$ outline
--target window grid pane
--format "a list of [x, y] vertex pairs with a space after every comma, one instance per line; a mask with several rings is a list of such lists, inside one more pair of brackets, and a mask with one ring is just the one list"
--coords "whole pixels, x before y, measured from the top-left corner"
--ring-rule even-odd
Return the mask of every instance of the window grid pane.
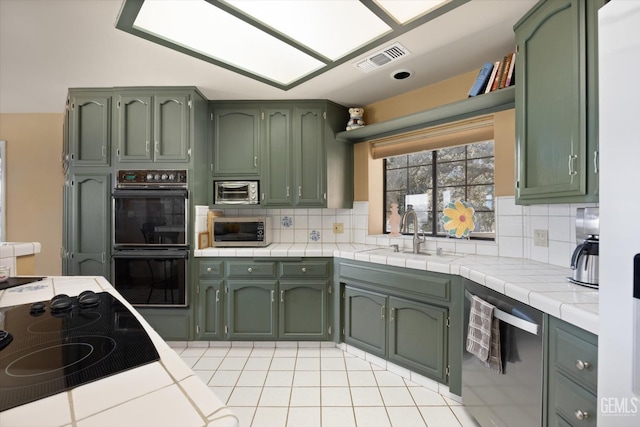
[[[431, 236], [444, 235], [444, 230], [440, 219], [445, 202], [461, 199], [465, 200], [474, 208], [476, 220], [474, 231], [486, 236], [495, 233], [494, 180], [494, 141], [485, 141], [480, 143], [431, 151], [425, 151], [384, 159], [385, 169], [385, 233], [390, 232], [389, 218], [390, 214], [390, 203], [399, 204], [401, 214], [405, 212], [407, 204], [412, 204], [418, 215], [419, 221], [419, 231]], [[411, 224], [405, 234], [413, 234], [413, 228]], [[435, 215], [436, 230], [433, 229]]]

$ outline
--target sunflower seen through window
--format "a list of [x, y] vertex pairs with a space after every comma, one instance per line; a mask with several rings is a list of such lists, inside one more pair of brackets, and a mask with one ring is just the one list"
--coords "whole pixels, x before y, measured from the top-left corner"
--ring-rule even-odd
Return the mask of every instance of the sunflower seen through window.
[[[495, 234], [494, 173], [494, 141], [486, 141], [463, 146], [459, 146], [430, 151], [423, 151], [400, 156], [391, 157], [384, 159], [385, 183], [384, 197], [385, 215], [385, 233], [390, 232], [389, 218], [391, 203], [398, 203], [401, 215], [405, 212], [407, 205], [412, 204], [418, 215], [419, 231], [432, 236], [446, 236], [441, 219], [444, 207], [450, 202], [460, 199], [465, 201], [475, 209], [475, 225], [471, 238], [493, 239]], [[410, 223], [406, 234], [414, 234]]]

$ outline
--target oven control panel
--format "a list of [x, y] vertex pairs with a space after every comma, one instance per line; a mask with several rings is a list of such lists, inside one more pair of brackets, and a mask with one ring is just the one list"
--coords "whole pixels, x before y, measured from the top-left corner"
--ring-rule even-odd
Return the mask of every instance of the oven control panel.
[[172, 186], [183, 187], [187, 187], [187, 171], [183, 169], [181, 170], [149, 170], [119, 170], [116, 176], [116, 187], [119, 188], [136, 186], [137, 187]]

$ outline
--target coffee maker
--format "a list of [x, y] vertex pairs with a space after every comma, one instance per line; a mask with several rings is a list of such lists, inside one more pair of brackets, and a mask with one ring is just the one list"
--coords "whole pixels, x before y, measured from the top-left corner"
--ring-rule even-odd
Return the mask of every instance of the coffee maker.
[[577, 208], [576, 221], [576, 242], [577, 246], [574, 251], [571, 260], [572, 277], [568, 278], [570, 282], [580, 285], [595, 288], [599, 287], [598, 277], [599, 273], [599, 208], [593, 207], [586, 208]]

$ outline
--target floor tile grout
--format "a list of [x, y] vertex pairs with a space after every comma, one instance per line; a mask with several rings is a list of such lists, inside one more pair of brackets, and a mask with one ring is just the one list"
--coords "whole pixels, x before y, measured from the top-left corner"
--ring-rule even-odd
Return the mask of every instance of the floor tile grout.
[[[303, 409], [317, 409], [320, 413], [318, 427], [331, 421], [330, 411], [344, 413], [349, 412], [354, 422], [345, 422], [344, 426], [358, 426], [358, 418], [366, 417], [377, 408], [383, 408], [387, 420], [382, 425], [393, 426], [394, 413], [413, 409], [414, 421], [427, 425], [425, 412], [431, 412], [428, 426], [459, 427], [463, 425], [452, 408], [459, 405], [452, 405], [444, 396], [405, 377], [384, 368], [380, 368], [372, 362], [351, 354], [340, 348], [325, 346], [272, 347], [243, 345], [219, 346], [191, 346], [185, 342], [172, 347], [195, 372], [209, 372], [207, 385], [211, 388], [222, 387], [230, 390], [225, 402], [230, 408], [244, 408], [252, 413], [250, 423], [245, 427], [261, 425], [267, 418], [259, 417], [273, 412], [265, 409], [276, 410], [283, 413], [285, 418], [283, 426], [287, 425], [292, 414]], [[266, 390], [274, 392], [280, 388], [288, 388], [286, 405], [260, 404]], [[299, 389], [317, 389], [318, 398], [308, 405], [293, 402], [294, 392]], [[323, 397], [323, 389], [335, 393], [348, 391], [350, 405], [338, 406], [327, 396]], [[296, 375], [298, 373], [318, 373], [318, 382], [311, 385], [296, 385]], [[214, 384], [218, 372], [238, 372], [232, 385]], [[435, 399], [439, 396], [440, 404], [426, 403], [421, 405], [412, 388], [423, 391]], [[249, 385], [240, 385], [245, 372], [264, 372], [264, 379], [252, 382], [250, 373], [245, 378]], [[222, 359], [217, 364], [210, 360], [215, 369], [198, 369], [194, 367], [204, 359]], [[260, 388], [257, 398], [244, 402], [236, 395]], [[266, 368], [248, 370], [250, 361], [258, 367], [259, 360], [270, 359]], [[393, 389], [393, 395], [397, 401], [386, 401], [384, 392], [389, 393], [389, 389]], [[334, 382], [328, 379], [329, 373], [323, 377], [323, 372], [334, 373]], [[315, 363], [306, 361], [317, 359], [317, 368], [311, 368]], [[378, 412], [377, 422], [385, 421]], [[362, 425], [371, 425], [368, 417]], [[278, 349], [290, 350], [278, 352], [285, 356], [277, 356]], [[295, 369], [306, 364], [308, 369]], [[269, 385], [270, 372], [272, 380], [275, 385]], [[212, 356], [205, 355], [211, 349]], [[366, 413], [357, 409], [367, 409]], [[229, 365], [232, 369], [222, 368]], [[362, 374], [367, 371], [371, 376]], [[441, 408], [439, 411], [430, 408]], [[348, 364], [347, 359], [353, 360]]]

